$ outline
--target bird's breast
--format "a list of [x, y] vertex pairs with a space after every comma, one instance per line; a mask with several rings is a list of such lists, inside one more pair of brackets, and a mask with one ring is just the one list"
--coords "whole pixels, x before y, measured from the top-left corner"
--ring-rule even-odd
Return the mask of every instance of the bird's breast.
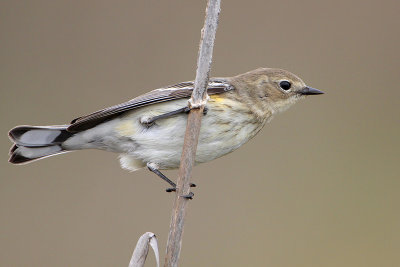
[[[167, 169], [176, 168], [179, 166], [187, 120], [187, 114], [180, 114], [172, 116], [168, 118], [158, 120], [150, 126], [144, 125], [140, 123], [140, 119], [144, 116], [157, 116], [183, 107], [187, 105], [187, 100], [182, 99], [149, 106], [129, 113], [116, 125], [115, 132], [120, 136], [121, 140], [130, 139], [131, 147], [127, 146], [122, 152], [128, 154], [134, 158], [142, 160], [144, 162], [153, 162], [158, 164], [161, 169]], [[233, 99], [229, 99], [225, 98], [221, 95], [212, 95], [207, 104], [208, 111], [202, 120], [198, 146], [196, 157], [196, 163], [206, 162], [230, 153], [245, 143], [250, 139], [262, 128], [263, 124], [245, 105]]]

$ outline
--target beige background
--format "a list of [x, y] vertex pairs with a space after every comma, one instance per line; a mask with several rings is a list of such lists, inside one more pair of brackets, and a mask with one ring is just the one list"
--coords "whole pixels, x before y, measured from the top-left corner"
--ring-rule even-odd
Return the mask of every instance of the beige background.
[[[326, 95], [308, 98], [275, 119], [254, 139], [236, 152], [213, 162], [196, 167], [194, 172], [195, 198], [189, 206], [180, 266], [400, 266], [399, 163], [399, 89], [399, 1], [294, 1], [227, 1], [222, 2], [222, 12], [216, 41], [212, 76], [230, 76], [263, 66], [280, 67], [296, 73], [311, 86], [326, 91]], [[173, 196], [163, 192], [166, 185], [147, 171], [127, 172], [120, 169], [116, 154], [97, 151], [83, 151], [59, 156], [23, 166], [13, 166], [7, 163], [9, 143], [6, 131], [18, 124], [46, 125], [67, 123], [73, 118], [132, 98], [154, 88], [194, 78], [196, 57], [206, 1], [7, 1], [0, 1], [0, 40], [1, 130], [0, 147], [0, 266], [127, 266], [138, 237], [147, 230], [158, 234], [161, 253], [164, 254]], [[169, 177], [176, 177], [177, 171], [168, 171]], [[154, 257], [150, 256], [149, 266], [154, 266]]]

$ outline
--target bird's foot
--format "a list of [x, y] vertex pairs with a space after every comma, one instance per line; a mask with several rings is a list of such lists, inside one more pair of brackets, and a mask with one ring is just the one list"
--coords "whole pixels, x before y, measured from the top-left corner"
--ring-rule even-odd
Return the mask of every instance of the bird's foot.
[[[168, 188], [167, 187], [166, 192], [176, 192], [176, 185], [175, 187]], [[197, 185], [193, 183], [190, 183], [190, 187], [197, 187]]]
[[185, 195], [181, 195], [181, 197], [188, 199], [193, 199], [194, 193], [193, 192], [189, 192], [189, 194]]
[[203, 114], [204, 116], [207, 115], [208, 111], [209, 110], [207, 106], [205, 106], [203, 110]]

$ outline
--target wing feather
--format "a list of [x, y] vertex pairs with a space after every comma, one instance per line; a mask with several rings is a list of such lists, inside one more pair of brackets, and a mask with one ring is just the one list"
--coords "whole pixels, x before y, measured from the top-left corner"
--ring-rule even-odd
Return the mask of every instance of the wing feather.
[[[185, 82], [154, 90], [123, 103], [109, 107], [81, 117], [79, 117], [71, 121], [71, 125], [66, 129], [70, 132], [80, 132], [91, 128], [101, 123], [111, 119], [125, 112], [145, 106], [153, 104], [185, 98], [190, 98], [193, 90], [194, 84], [193, 82]], [[207, 93], [210, 95], [223, 93], [235, 89], [227, 81], [226, 79], [211, 79], [208, 86]]]

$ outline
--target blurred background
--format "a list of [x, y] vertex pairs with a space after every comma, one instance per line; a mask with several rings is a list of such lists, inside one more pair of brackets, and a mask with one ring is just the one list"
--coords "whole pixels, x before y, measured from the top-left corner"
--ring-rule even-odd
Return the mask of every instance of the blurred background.
[[[325, 95], [307, 98], [273, 120], [254, 139], [234, 153], [194, 169], [195, 198], [190, 204], [186, 222], [180, 266], [400, 266], [399, 161], [400, 136], [399, 35], [398, 1], [310, 1], [245, 1], [223, 1], [211, 76], [231, 76], [260, 67], [279, 67], [295, 73], [311, 86], [326, 91]], [[1, 132], [0, 145], [0, 266], [127, 266], [138, 238], [147, 230], [157, 234], [163, 258], [169, 226], [173, 195], [164, 192], [167, 185], [149, 171], [128, 172], [121, 169], [116, 154], [98, 151], [83, 151], [61, 155], [23, 166], [13, 166], [7, 162], [10, 143], [7, 137], [8, 129], [20, 124], [43, 125], [64, 124], [76, 117], [132, 98], [153, 89], [178, 82], [194, 79], [200, 33], [203, 23], [206, 1], [133, 1], [20, 1], [2, 0], [0, 4], [0, 95]], [[150, 255], [147, 266], [154, 266], [154, 256]], [[167, 171], [167, 175], [174, 179], [178, 171]]]

